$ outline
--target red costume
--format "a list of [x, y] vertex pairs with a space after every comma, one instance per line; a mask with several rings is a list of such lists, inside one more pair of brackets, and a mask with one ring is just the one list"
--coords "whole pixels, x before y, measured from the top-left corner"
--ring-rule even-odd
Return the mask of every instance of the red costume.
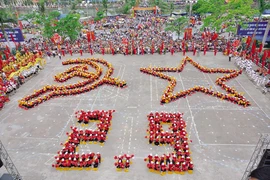
[[63, 50], [61, 50], [62, 54], [62, 56], [65, 56], [65, 51]]
[[175, 54], [174, 53], [174, 48], [172, 46], [171, 51], [171, 55]]

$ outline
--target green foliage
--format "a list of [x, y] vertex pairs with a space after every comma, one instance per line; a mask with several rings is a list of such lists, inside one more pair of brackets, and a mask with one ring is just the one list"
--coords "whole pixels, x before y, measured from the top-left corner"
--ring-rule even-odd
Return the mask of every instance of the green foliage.
[[39, 24], [42, 26], [42, 32], [44, 37], [48, 38], [48, 39], [52, 37], [55, 32], [58, 20], [57, 19], [60, 15], [61, 14], [57, 11], [53, 11], [48, 14], [50, 15], [44, 16], [39, 16], [38, 19]]
[[157, 6], [161, 9], [161, 13], [164, 14], [171, 12], [170, 11], [170, 9], [168, 3], [162, 0], [150, 0], [149, 3], [150, 1], [150, 6]]
[[[209, 27], [218, 31], [221, 29], [223, 24], [227, 25], [226, 31], [229, 32], [236, 32], [238, 25], [242, 25], [245, 22], [247, 22], [251, 20], [255, 14], [258, 14], [258, 10], [253, 8], [252, 9], [253, 0], [230, 0], [228, 4], [222, 3], [221, 0], [199, 0], [200, 5], [196, 11], [197, 12], [201, 14], [211, 12], [211, 15], [208, 16], [204, 19], [202, 28], [207, 27]], [[209, 4], [210, 2], [213, 4]], [[208, 8], [207, 7], [208, 4]]]
[[123, 8], [122, 9], [122, 13], [125, 14], [129, 14], [131, 8], [129, 4], [124, 4]]
[[78, 14], [69, 14], [64, 18], [60, 19], [56, 24], [55, 29], [54, 27], [55, 31], [56, 32], [64, 39], [66, 39], [68, 36], [72, 42], [77, 39], [78, 36], [82, 28], [82, 26], [80, 22], [79, 23], [80, 15]]
[[108, 0], [102, 0], [102, 5], [104, 12], [105, 10], [105, 14], [107, 17], [108, 7]]
[[37, 19], [38, 15], [38, 13], [34, 11], [33, 12], [26, 14], [25, 13], [22, 17], [22, 20], [24, 20], [28, 22], [28, 23], [32, 23], [33, 22]]
[[96, 18], [95, 16], [94, 21], [99, 21], [104, 18], [104, 12], [100, 10], [97, 12]]
[[172, 13], [175, 9], [175, 7], [173, 3], [170, 3], [169, 6], [169, 10], [170, 16]]
[[136, 0], [125, 0], [125, 2], [119, 10], [118, 12], [121, 14], [129, 14], [132, 7], [134, 7], [136, 4]]
[[130, 0], [130, 4], [131, 8], [133, 6], [135, 6], [136, 2], [136, 0]]
[[178, 36], [178, 39], [181, 33], [185, 28], [188, 24], [188, 18], [184, 17], [181, 17], [176, 19], [170, 23], [167, 24], [165, 30], [166, 31], [176, 32]]
[[4, 9], [3, 8], [0, 12], [0, 28], [4, 36], [8, 43], [9, 43], [9, 40], [7, 35], [5, 31], [4, 30], [5, 28], [9, 28], [9, 25], [5, 23], [8, 23], [17, 24], [17, 18], [12, 14], [11, 14]]
[[[223, 0], [198, 0], [198, 2], [192, 5], [192, 11], [200, 14], [211, 13], [218, 12], [220, 7], [224, 5], [225, 5], [225, 1]], [[189, 10], [189, 4], [188, 6], [187, 13]]]
[[4, 9], [1, 9], [0, 14], [0, 20], [1, 26], [5, 23], [11, 23], [16, 24], [17, 22], [17, 18], [14, 16], [15, 15], [8, 12]]
[[38, 10], [41, 16], [45, 16], [45, 10], [46, 12], [45, 7], [45, 0], [40, 0], [38, 3]]
[[33, 1], [31, 0], [25, 0], [24, 3], [24, 5], [33, 5]]
[[[258, 0], [258, 8], [261, 15], [266, 8], [266, 4], [265, 0]], [[267, 5], [269, 5], [269, 8], [270, 6], [269, 2]]]

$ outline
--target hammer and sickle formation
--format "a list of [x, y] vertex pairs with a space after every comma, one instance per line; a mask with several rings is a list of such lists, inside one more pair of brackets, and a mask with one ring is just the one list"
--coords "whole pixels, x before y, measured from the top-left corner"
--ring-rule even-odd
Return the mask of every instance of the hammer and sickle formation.
[[[63, 72], [56, 75], [55, 77], [55, 81], [60, 82], [64, 82], [74, 77], [80, 77], [85, 79], [84, 81], [80, 81], [74, 84], [64, 85], [60, 86], [54, 85], [47, 85], [42, 88], [38, 90], [35, 90], [33, 94], [27, 96], [19, 100], [19, 107], [25, 109], [29, 109], [34, 107], [41, 103], [49, 100], [52, 98], [63, 96], [75, 95], [87, 92], [93, 90], [99, 86], [106, 84], [117, 86], [122, 88], [126, 86], [126, 82], [117, 78], [111, 77], [113, 73], [114, 69], [112, 65], [108, 62], [102, 59], [91, 58], [83, 59], [77, 58], [79, 59], [73, 59], [62, 62], [63, 65], [80, 64], [70, 68]], [[102, 67], [98, 64], [101, 64], [109, 69], [101, 79], [103, 71]], [[87, 72], [88, 68], [87, 64], [88, 65], [95, 69], [96, 72]]]

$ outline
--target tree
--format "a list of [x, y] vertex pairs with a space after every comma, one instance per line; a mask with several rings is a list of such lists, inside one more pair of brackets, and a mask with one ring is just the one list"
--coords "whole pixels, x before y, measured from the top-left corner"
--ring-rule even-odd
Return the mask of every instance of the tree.
[[77, 9], [77, 5], [83, 1], [80, 0], [76, 0], [72, 2], [70, 6], [71, 13], [75, 13]]
[[33, 12], [26, 14], [25, 13], [22, 17], [22, 20], [27, 21], [29, 24], [33, 22], [37, 19], [38, 15], [38, 13], [34, 11]]
[[172, 13], [175, 9], [175, 7], [173, 3], [170, 3], [169, 8], [170, 15], [171, 17]]
[[160, 11], [164, 14], [169, 12], [169, 7], [168, 3], [164, 2], [166, 1], [160, 0], [150, 0], [150, 5], [153, 6], [157, 6], [162, 10]]
[[53, 11], [51, 12], [50, 12], [48, 16], [45, 17], [41, 16], [40, 15], [40, 20], [44, 20], [41, 23], [43, 36], [49, 39], [50, 38], [51, 38], [56, 31], [57, 27], [56, 28], [58, 20], [57, 18], [61, 15], [60, 14], [58, 11]]
[[188, 18], [184, 17], [179, 17], [181, 18], [178, 18], [170, 23], [167, 24], [165, 30], [166, 31], [176, 32], [178, 37], [179, 40], [179, 38], [181, 33], [185, 28], [188, 24]]
[[45, 0], [40, 0], [38, 3], [38, 10], [41, 16], [45, 16], [45, 10], [46, 12], [45, 5]]
[[99, 21], [104, 18], [104, 12], [99, 10], [97, 13], [96, 18], [95, 16], [94, 21]]
[[67, 16], [63, 18], [58, 21], [56, 26], [55, 28], [55, 32], [56, 32], [63, 38], [61, 39], [65, 39], [68, 37], [72, 42], [76, 40], [82, 28], [82, 26], [80, 22], [79, 23], [80, 15], [78, 14], [68, 14]]
[[102, 0], [102, 5], [104, 12], [105, 10], [105, 14], [107, 17], [108, 7], [108, 0]]
[[5, 31], [6, 30], [4, 29], [9, 27], [8, 23], [17, 24], [17, 20], [16, 17], [15, 17], [11, 14], [10, 14], [4, 9], [3, 8], [0, 12], [0, 26], [2, 27], [0, 27], [5, 39], [7, 42], [10, 47], [10, 44], [9, 39]]
[[[224, 5], [225, 5], [224, 0], [198, 0], [198, 2], [192, 5], [192, 11], [198, 13], [198, 14], [202, 14], [218, 12], [219, 8]], [[186, 10], [188, 13], [189, 9], [189, 5], [186, 6]]]
[[129, 14], [132, 7], [134, 7], [136, 3], [136, 0], [125, 0], [125, 1], [121, 8], [116, 10], [119, 10], [116, 12], [123, 14]]
[[[258, 11], [257, 9], [252, 8], [253, 0], [230, 0], [229, 3], [222, 3], [221, 0], [208, 0], [210, 1], [204, 0], [198, 0], [203, 2], [200, 7], [195, 11], [201, 14], [210, 13], [208, 12], [212, 13], [204, 19], [202, 28], [209, 27], [218, 31], [221, 29], [223, 24], [227, 25], [226, 31], [228, 32], [232, 32], [236, 33], [237, 28], [239, 25], [243, 25], [244, 21], [245, 22], [249, 21], [254, 18], [252, 17], [259, 12]], [[211, 3], [213, 4], [208, 4]]]

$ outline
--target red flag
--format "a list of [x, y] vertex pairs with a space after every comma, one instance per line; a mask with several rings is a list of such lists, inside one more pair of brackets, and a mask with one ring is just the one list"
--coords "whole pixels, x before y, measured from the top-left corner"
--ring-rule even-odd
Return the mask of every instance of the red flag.
[[87, 39], [88, 43], [91, 42], [91, 33], [89, 32], [87, 32]]
[[91, 32], [91, 38], [94, 42], [96, 38], [95, 35], [95, 34], [92, 30]]
[[261, 42], [259, 49], [258, 53], [259, 52], [261, 52], [263, 48], [263, 44]]
[[202, 35], [202, 39], [206, 38], [205, 37], [205, 32], [203, 32]]
[[251, 42], [252, 39], [249, 35], [246, 41], [247, 46], [249, 46]]
[[185, 41], [182, 41], [182, 49], [185, 49]]
[[251, 52], [253, 55], [256, 51], [256, 40], [254, 40], [251, 51]]
[[237, 47], [240, 45], [240, 41], [239, 40], [235, 40], [232, 45], [232, 46]]
[[2, 61], [2, 55], [0, 55], [0, 71], [2, 71], [3, 64]]
[[215, 32], [212, 36], [212, 41], [216, 40], [218, 38], [218, 34], [216, 33]]
[[265, 65], [265, 62], [268, 55], [267, 56], [267, 51], [264, 51], [264, 53], [262, 57], [262, 69]]
[[227, 49], [230, 49], [230, 41], [228, 41], [227, 44]]

